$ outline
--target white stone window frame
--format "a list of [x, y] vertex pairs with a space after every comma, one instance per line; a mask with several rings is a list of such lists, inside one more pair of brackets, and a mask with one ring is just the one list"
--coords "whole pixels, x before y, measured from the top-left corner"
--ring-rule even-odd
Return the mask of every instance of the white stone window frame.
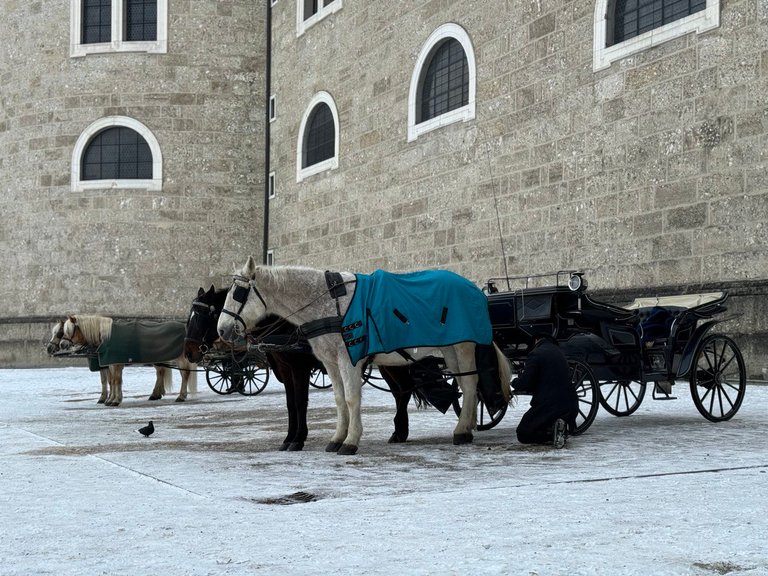
[[[476, 63], [474, 49], [469, 35], [460, 25], [453, 23], [448, 23], [439, 27], [431, 34], [422, 47], [413, 72], [409, 89], [407, 138], [409, 142], [416, 140], [421, 135], [447, 125], [459, 122], [464, 122], [474, 119], [476, 114]], [[468, 101], [466, 105], [417, 124], [417, 108], [420, 104], [424, 78], [435, 52], [446, 39], [456, 39], [463, 48], [468, 67]]]
[[614, 62], [692, 32], [701, 33], [720, 27], [720, 0], [707, 0], [706, 8], [700, 11], [646, 32], [642, 34], [611, 46], [607, 46], [608, 38], [613, 39], [613, 17], [615, 10], [615, 0], [596, 0], [594, 18], [593, 51], [593, 72], [608, 68]]
[[[162, 191], [162, 155], [159, 144], [153, 133], [142, 123], [130, 117], [110, 116], [98, 120], [89, 125], [81, 134], [77, 140], [72, 153], [71, 172], [71, 191], [76, 192], [97, 189], [142, 189], [152, 191]], [[83, 155], [92, 138], [105, 129], [112, 127], [127, 127], [138, 133], [147, 143], [152, 154], [152, 179], [117, 179], [95, 180], [80, 180]]]
[[323, 6], [323, 0], [318, 0], [319, 4], [317, 12], [308, 19], [304, 20], [304, 0], [296, 0], [297, 12], [297, 37], [301, 36], [310, 28], [320, 21], [332, 14], [342, 9], [343, 4], [343, 0], [335, 0], [327, 6]]
[[96, 54], [130, 52], [137, 52], [167, 54], [167, 42], [168, 0], [157, 0], [157, 37], [155, 41], [123, 41], [125, 25], [124, 0], [112, 0], [111, 17], [111, 43], [82, 44], [82, 0], [70, 0], [71, 4], [70, 31], [70, 57], [83, 57], [90, 54]]
[[[297, 146], [296, 162], [297, 164], [297, 182], [301, 182], [308, 177], [322, 172], [338, 168], [339, 162], [339, 151], [340, 141], [339, 118], [338, 112], [333, 98], [327, 91], [320, 91], [311, 100], [304, 113], [300, 125]], [[317, 105], [322, 103], [327, 104], [331, 111], [334, 123], [334, 155], [330, 158], [302, 169], [303, 162], [304, 142], [306, 137], [307, 125], [310, 117]]]

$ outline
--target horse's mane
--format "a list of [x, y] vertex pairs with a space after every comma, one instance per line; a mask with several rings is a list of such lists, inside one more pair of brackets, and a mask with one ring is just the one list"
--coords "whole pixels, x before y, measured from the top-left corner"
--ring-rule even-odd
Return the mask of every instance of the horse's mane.
[[[308, 278], [324, 278], [322, 271], [307, 266], [291, 265], [267, 266], [262, 265], [256, 267], [261, 278], [274, 287], [281, 288], [285, 287], [289, 281], [295, 282], [295, 275], [297, 272]], [[243, 275], [247, 274], [245, 267], [242, 271]]]
[[110, 317], [90, 315], [80, 315], [76, 317], [77, 323], [84, 337], [89, 345], [97, 345], [109, 339], [111, 335], [113, 321]]

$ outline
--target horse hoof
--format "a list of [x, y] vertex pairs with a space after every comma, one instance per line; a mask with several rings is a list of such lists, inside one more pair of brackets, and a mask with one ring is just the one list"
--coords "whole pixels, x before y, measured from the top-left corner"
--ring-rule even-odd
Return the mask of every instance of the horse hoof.
[[291, 442], [287, 450], [290, 452], [298, 451], [302, 451], [304, 446], [304, 442]]
[[97, 402], [97, 404], [103, 404], [105, 403], [105, 399], [99, 399]]
[[153, 401], [159, 400], [163, 397], [159, 396], [155, 396], [153, 395], [149, 397], [148, 400]]
[[175, 401], [176, 402], [185, 402], [186, 398], [184, 397], [177, 397]]
[[358, 447], [354, 445], [346, 444], [342, 444], [337, 453], [339, 455], [354, 455], [357, 453]]
[[405, 443], [407, 440], [407, 435], [403, 436], [398, 435], [397, 433], [393, 433], [390, 437], [388, 441], [388, 443]]
[[341, 447], [342, 447], [342, 443], [340, 442], [334, 442], [332, 441], [326, 446], [325, 451], [328, 452], [338, 452]]
[[288, 441], [284, 441], [280, 446], [278, 450], [281, 451], [287, 451], [289, 447], [291, 444], [292, 443]]
[[473, 436], [471, 432], [460, 434], [454, 434], [453, 439], [453, 445], [471, 444], [473, 440]]

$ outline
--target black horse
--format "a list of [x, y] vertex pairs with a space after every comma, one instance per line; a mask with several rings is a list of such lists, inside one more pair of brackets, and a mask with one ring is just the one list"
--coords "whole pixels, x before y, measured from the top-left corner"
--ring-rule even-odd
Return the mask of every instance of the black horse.
[[[312, 354], [307, 340], [299, 340], [295, 326], [277, 317], [269, 317], [260, 323], [258, 332], [253, 335], [259, 340], [259, 333], [269, 333], [268, 341], [294, 342], [289, 349], [267, 352], [266, 356], [273, 373], [285, 387], [289, 421], [288, 432], [279, 450], [301, 451], [308, 435], [307, 418], [308, 399], [311, 372], [321, 366], [319, 362]], [[187, 325], [185, 344], [185, 353], [190, 362], [201, 362], [204, 351], [213, 347], [218, 338], [217, 324], [228, 290], [224, 289], [217, 290], [212, 286], [207, 292], [200, 288], [197, 297], [193, 300]], [[399, 367], [382, 367], [378, 369], [388, 385], [396, 401], [395, 429], [389, 440], [390, 443], [401, 443], [407, 440], [409, 432], [407, 406], [413, 394], [421, 401], [425, 401], [407, 366]]]

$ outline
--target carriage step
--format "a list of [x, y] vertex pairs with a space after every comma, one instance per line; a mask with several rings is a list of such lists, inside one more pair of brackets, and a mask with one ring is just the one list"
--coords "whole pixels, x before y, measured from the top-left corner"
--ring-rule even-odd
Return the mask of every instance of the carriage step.
[[653, 388], [652, 396], [654, 400], [675, 400], [678, 398], [675, 396], [671, 396], [671, 384], [667, 383], [668, 389], [663, 385], [656, 383]]

